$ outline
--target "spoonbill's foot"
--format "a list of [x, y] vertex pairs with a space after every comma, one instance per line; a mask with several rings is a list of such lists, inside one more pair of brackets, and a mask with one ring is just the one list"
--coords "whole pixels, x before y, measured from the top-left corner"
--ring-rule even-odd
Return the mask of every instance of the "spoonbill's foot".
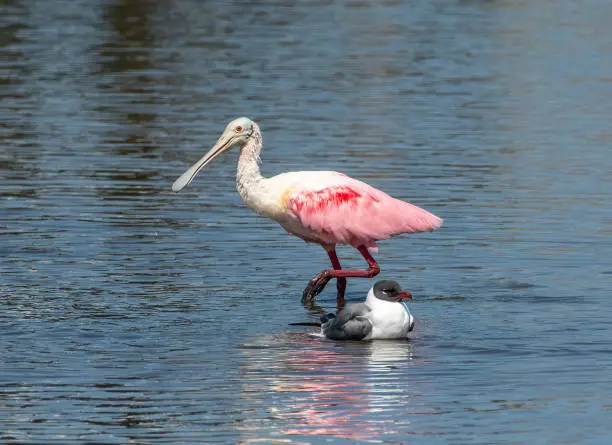
[[312, 304], [312, 303], [317, 295], [320, 294], [332, 277], [328, 270], [324, 270], [313, 278], [309, 283], [304, 290], [302, 298], [302, 303], [305, 304]]

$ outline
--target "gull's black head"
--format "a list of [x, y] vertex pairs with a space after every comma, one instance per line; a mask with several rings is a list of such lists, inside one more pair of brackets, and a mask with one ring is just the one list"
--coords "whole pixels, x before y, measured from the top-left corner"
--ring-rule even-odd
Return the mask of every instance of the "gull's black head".
[[412, 299], [411, 293], [403, 291], [397, 282], [390, 280], [381, 280], [376, 283], [373, 288], [374, 296], [382, 300], [392, 302], [399, 302], [406, 299]]

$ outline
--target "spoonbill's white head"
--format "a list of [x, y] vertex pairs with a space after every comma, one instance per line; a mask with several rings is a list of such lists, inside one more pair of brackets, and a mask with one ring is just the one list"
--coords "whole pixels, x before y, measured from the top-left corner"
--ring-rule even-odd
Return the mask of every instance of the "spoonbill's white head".
[[173, 192], [178, 192], [188, 185], [192, 181], [202, 168], [212, 161], [213, 159], [237, 145], [243, 146], [253, 135], [257, 127], [253, 121], [246, 117], [240, 117], [232, 121], [228, 124], [216, 143], [202, 158], [193, 165], [173, 183], [172, 188]]

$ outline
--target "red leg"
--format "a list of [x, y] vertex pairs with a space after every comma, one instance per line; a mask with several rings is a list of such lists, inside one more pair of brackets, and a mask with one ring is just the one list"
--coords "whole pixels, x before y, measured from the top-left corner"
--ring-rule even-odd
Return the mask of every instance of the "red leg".
[[[346, 278], [342, 277], [337, 277], [337, 300], [340, 301], [344, 300], [345, 293], [346, 287]], [[335, 271], [342, 270], [339, 260], [336, 253], [335, 248], [327, 251], [329, 257], [333, 267]]]
[[[349, 277], [354, 277], [371, 278], [375, 276], [380, 272], [380, 268], [365, 246], [362, 245], [357, 248], [369, 265], [367, 270], [344, 270], [340, 269], [328, 270], [323, 271], [313, 278], [305, 289], [303, 294], [302, 301], [306, 303], [311, 303], [314, 299], [324, 288], [330, 279], [334, 278], [341, 279]], [[332, 253], [328, 252], [334, 268], [340, 265], [334, 250], [333, 255], [336, 259], [332, 259]], [[338, 286], [340, 289], [340, 282]]]

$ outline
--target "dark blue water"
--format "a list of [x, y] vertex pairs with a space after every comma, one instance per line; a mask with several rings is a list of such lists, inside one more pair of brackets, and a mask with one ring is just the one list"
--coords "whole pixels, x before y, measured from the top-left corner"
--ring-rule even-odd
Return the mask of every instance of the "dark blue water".
[[[612, 4], [604, 0], [526, 2], [437, 0], [429, 2], [304, 1], [247, 3], [146, 0], [92, 1], [9, 0], [3, 3], [0, 187], [0, 440], [4, 443], [89, 444], [328, 443], [511, 444], [608, 444], [612, 439], [612, 237], [612, 129], [612, 42], [609, 31]], [[411, 342], [336, 343], [311, 337], [312, 328], [288, 324], [316, 320], [318, 312], [300, 305], [302, 288], [329, 261], [321, 247], [305, 244], [244, 207], [234, 189], [235, 152], [206, 167], [195, 183], [180, 194], [170, 192], [171, 183], [209, 148], [229, 120], [243, 114], [259, 122], [264, 134], [264, 174], [303, 169], [339, 170], [440, 215], [446, 222], [439, 231], [381, 242], [378, 257], [383, 276], [397, 280], [415, 295], [410, 307], [418, 322]], [[348, 298], [362, 300], [372, 280], [349, 280]], [[345, 266], [364, 267], [357, 251], [344, 247], [338, 251]], [[335, 310], [334, 283], [317, 299], [322, 310]]]

